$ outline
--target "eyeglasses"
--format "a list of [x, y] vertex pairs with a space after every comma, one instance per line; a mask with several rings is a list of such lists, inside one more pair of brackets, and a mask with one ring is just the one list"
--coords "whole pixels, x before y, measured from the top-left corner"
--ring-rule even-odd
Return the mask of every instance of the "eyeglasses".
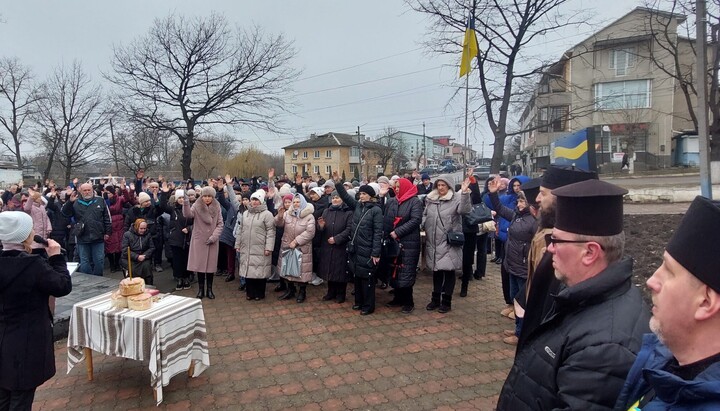
[[[560, 239], [552, 237], [552, 234], [545, 234], [545, 240], [548, 247], [551, 243], [552, 244], [557, 247], [557, 244], [570, 243], [580, 244], [593, 242], [594, 241], [582, 240], [570, 240]], [[597, 243], [600, 247], [600, 248], [604, 250], [604, 248], [601, 244]]]

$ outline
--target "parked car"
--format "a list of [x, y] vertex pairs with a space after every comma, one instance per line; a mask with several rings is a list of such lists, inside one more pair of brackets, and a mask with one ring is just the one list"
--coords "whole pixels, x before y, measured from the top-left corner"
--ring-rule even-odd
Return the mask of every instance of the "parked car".
[[487, 179], [490, 175], [490, 166], [478, 166], [473, 168], [473, 173], [477, 180], [483, 180]]
[[453, 173], [457, 171], [458, 169], [455, 165], [451, 164], [448, 164], [440, 168], [439, 173], [443, 174], [448, 173]]
[[431, 165], [420, 170], [420, 174], [424, 174], [427, 173], [428, 175], [432, 175], [437, 174], [439, 170], [437, 166]]

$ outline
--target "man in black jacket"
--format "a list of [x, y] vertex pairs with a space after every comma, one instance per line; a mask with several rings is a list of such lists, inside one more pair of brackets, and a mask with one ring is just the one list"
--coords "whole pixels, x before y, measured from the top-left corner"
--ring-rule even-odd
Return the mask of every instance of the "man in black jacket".
[[75, 190], [70, 196], [70, 200], [63, 205], [62, 214], [69, 218], [74, 216], [77, 226], [77, 247], [80, 261], [79, 272], [102, 276], [104, 268], [104, 241], [108, 239], [112, 231], [111, 218], [108, 208], [102, 197], [96, 196], [91, 184], [85, 183], [80, 186], [79, 193]]
[[632, 260], [624, 257], [623, 196], [627, 191], [611, 184], [597, 180], [588, 180], [551, 191], [557, 197], [556, 224], [548, 239], [555, 275], [564, 285], [553, 297], [553, 304], [549, 313], [528, 337], [525, 346], [519, 347], [513, 366], [500, 394], [497, 410], [537, 410], [542, 409], [611, 410], [627, 374], [640, 348], [642, 336], [648, 329], [649, 314], [638, 289], [632, 285]]

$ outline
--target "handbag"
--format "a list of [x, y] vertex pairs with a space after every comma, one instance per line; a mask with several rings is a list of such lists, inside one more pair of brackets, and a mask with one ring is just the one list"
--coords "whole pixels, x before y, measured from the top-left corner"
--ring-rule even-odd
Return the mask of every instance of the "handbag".
[[296, 249], [289, 249], [282, 251], [281, 256], [282, 261], [280, 276], [288, 278], [288, 277], [297, 278], [301, 278], [301, 273], [302, 255], [300, 251]]
[[438, 218], [440, 221], [443, 228], [446, 232], [446, 236], [447, 242], [450, 246], [461, 246], [464, 244], [465, 240], [464, 234], [462, 232], [448, 231], [445, 228], [444, 223], [441, 217], [439, 210], [439, 203], [438, 206]]
[[400, 246], [399, 242], [390, 237], [383, 239], [382, 250], [382, 256], [387, 257], [395, 257], [399, 255], [400, 251]]
[[491, 212], [484, 203], [481, 202], [472, 206], [472, 210], [465, 216], [467, 223], [471, 226], [477, 225], [492, 220], [492, 216]]

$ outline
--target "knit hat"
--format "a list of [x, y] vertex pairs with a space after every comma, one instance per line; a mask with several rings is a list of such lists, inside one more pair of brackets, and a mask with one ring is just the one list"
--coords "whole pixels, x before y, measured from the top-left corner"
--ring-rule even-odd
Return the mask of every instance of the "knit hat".
[[428, 173], [423, 173], [421, 176], [421, 180], [430, 180], [430, 177]]
[[282, 198], [283, 202], [287, 200], [288, 200], [292, 201], [294, 198], [294, 194], [286, 194], [282, 196]]
[[266, 192], [265, 191], [261, 189], [262, 190], [258, 190], [251, 195], [250, 198], [251, 199], [258, 199], [261, 203], [265, 203]]
[[331, 187], [334, 188], [335, 186], [334, 182], [332, 180], [328, 180], [323, 184], [323, 188], [327, 187]]
[[201, 196], [211, 196], [214, 198], [216, 195], [216, 191], [213, 187], [209, 186], [205, 186], [207, 187], [203, 187], [201, 191]]
[[192, 196], [196, 196], [196, 191], [193, 189], [189, 189], [188, 191], [187, 189], [185, 193], [187, 197], [188, 195], [188, 197], [192, 195]]
[[150, 195], [145, 192], [141, 192], [138, 196], [138, 204], [142, 205], [144, 203], [151, 200]]
[[351, 182], [347, 181], [343, 183], [343, 186], [347, 188], [348, 188], [348, 189], [353, 187], [353, 184]]
[[347, 190], [348, 195], [352, 198], [355, 198], [357, 194], [357, 193], [356, 189], [351, 189]]
[[376, 181], [378, 184], [383, 183], [390, 185], [390, 180], [388, 177], [384, 176], [379, 176]]
[[280, 196], [284, 196], [291, 193], [291, 187], [289, 184], [285, 183], [279, 188], [278, 193]]
[[310, 190], [310, 191], [315, 193], [316, 194], [320, 197], [324, 194], [324, 189], [319, 187], [315, 187]]
[[378, 194], [377, 193], [373, 187], [368, 184], [359, 187], [358, 191], [360, 192], [358, 193], [364, 193], [368, 194], [370, 197], [374, 197]]
[[20, 244], [28, 238], [33, 229], [33, 222], [31, 216], [22, 211], [7, 211], [0, 213], [0, 241], [6, 244], [12, 243], [16, 244]]
[[351, 180], [353, 181], [351, 183], [354, 188], [356, 188], [360, 186], [360, 185], [359, 181], [355, 180]]
[[315, 181], [311, 182], [306, 186], [310, 189], [318, 187], [318, 185]]
[[688, 209], [680, 224], [667, 245], [666, 250], [675, 260], [697, 278], [715, 291], [720, 293], [720, 258], [717, 253], [717, 245], [720, 238], [720, 202], [697, 196]]

